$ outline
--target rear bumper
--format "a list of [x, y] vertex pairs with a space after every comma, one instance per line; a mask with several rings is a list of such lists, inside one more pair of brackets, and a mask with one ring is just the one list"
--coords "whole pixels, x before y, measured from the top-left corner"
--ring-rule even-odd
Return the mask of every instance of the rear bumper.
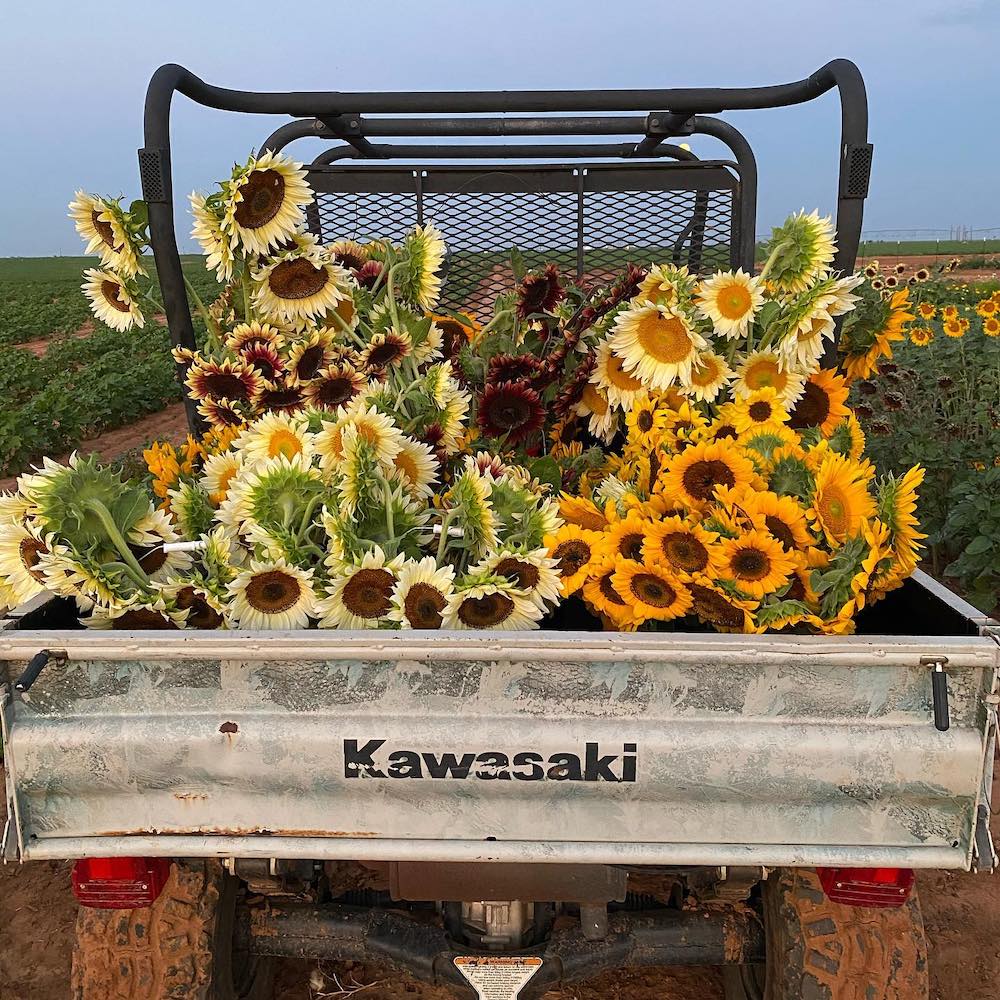
[[[605, 970], [645, 966], [708, 965], [717, 966], [760, 962], [763, 958], [763, 929], [751, 911], [731, 908], [724, 911], [657, 911], [609, 914], [608, 935], [602, 940], [587, 940], [578, 925], [555, 931], [544, 947], [517, 953], [542, 958], [542, 966], [520, 994], [522, 1000], [532, 1000], [559, 984], [592, 977]], [[257, 954], [324, 960], [359, 960], [407, 971], [428, 982], [449, 985], [459, 996], [475, 998], [476, 994], [456, 969], [454, 958], [477, 953], [452, 942], [440, 927], [421, 922], [397, 911], [363, 909], [333, 904], [318, 906], [290, 903], [273, 903], [253, 913], [240, 925], [238, 943]]]

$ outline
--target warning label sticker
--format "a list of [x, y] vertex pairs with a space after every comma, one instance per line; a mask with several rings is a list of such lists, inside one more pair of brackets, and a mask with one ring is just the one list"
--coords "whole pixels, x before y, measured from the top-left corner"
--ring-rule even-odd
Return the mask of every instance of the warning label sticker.
[[542, 966], [542, 959], [535, 957], [501, 956], [463, 957], [454, 958], [454, 963], [460, 972], [477, 991], [479, 1000], [517, 1000], [523, 987]]

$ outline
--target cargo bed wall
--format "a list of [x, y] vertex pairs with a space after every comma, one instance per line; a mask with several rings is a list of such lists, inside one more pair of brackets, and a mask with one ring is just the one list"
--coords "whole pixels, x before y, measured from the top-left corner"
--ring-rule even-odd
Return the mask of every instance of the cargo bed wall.
[[[27, 696], [6, 704], [7, 761], [24, 857], [138, 854], [449, 860], [480, 859], [672, 864], [823, 864], [967, 868], [971, 857], [995, 716], [998, 646], [989, 638], [795, 638], [671, 634], [511, 633], [496, 637], [442, 633], [433, 637], [380, 633], [210, 633], [61, 633], [0, 633], [0, 652], [11, 679], [39, 646], [60, 646], [69, 659], [48, 665]], [[948, 657], [951, 729], [938, 733], [931, 718], [928, 655]]]

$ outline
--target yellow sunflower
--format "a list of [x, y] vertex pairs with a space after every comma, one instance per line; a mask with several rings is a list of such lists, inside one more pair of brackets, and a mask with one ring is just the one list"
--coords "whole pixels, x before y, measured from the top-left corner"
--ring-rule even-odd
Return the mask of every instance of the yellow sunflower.
[[942, 325], [943, 332], [949, 337], [955, 339], [959, 339], [963, 337], [965, 333], [965, 329], [960, 319], [956, 318], [949, 318], [944, 321]]
[[917, 307], [920, 317], [925, 320], [930, 320], [934, 318], [936, 314], [936, 309], [933, 304], [926, 302], [921, 302]]
[[612, 586], [637, 618], [648, 620], [668, 621], [685, 615], [692, 606], [692, 597], [677, 576], [660, 565], [625, 559], [619, 561], [611, 578]]
[[625, 371], [633, 374], [649, 387], [665, 389], [677, 382], [689, 385], [691, 369], [699, 353], [707, 348], [707, 341], [698, 333], [684, 314], [667, 306], [640, 305], [619, 314], [609, 342], [613, 352], [623, 359]]
[[720, 558], [719, 535], [704, 528], [694, 520], [674, 515], [648, 524], [642, 548], [642, 561], [651, 565], [661, 565], [664, 560], [679, 577], [686, 580], [698, 575], [712, 576], [718, 569]]
[[933, 331], [927, 327], [915, 327], [910, 332], [910, 341], [915, 345], [921, 347], [927, 346], [934, 338]]
[[995, 315], [984, 319], [983, 324], [983, 333], [987, 336], [995, 338], [1000, 336], [1000, 320]]
[[608, 516], [589, 499], [563, 493], [560, 498], [559, 505], [559, 515], [566, 523], [602, 533], [608, 526]]
[[788, 422], [789, 414], [782, 404], [775, 390], [769, 387], [752, 391], [735, 405], [735, 428], [739, 434], [766, 427], [780, 426]]
[[696, 510], [703, 510], [712, 500], [717, 487], [749, 484], [754, 478], [754, 467], [736, 446], [724, 441], [702, 441], [692, 445], [671, 458], [657, 482], [657, 492], [662, 493], [669, 502], [679, 502]]
[[958, 319], [958, 308], [954, 305], [948, 305], [941, 308], [941, 316], [943, 320]]
[[879, 515], [887, 527], [892, 551], [898, 563], [901, 578], [908, 576], [915, 568], [919, 559], [920, 542], [927, 536], [919, 532], [919, 522], [915, 514], [917, 503], [917, 491], [924, 479], [925, 469], [916, 465], [899, 478], [888, 476], [880, 483], [878, 502]]
[[875, 332], [872, 344], [865, 352], [858, 354], [847, 353], [843, 363], [845, 373], [849, 381], [868, 378], [872, 374], [877, 372], [880, 358], [892, 358], [892, 343], [906, 338], [906, 325], [916, 317], [909, 310], [909, 289], [904, 289], [894, 293], [889, 300], [889, 313], [881, 329]]
[[651, 523], [640, 511], [632, 509], [623, 517], [614, 519], [609, 525], [602, 537], [598, 547], [598, 558], [641, 560], [644, 541]]
[[831, 546], [835, 547], [859, 533], [862, 525], [875, 513], [875, 504], [867, 489], [871, 476], [870, 467], [838, 454], [831, 452], [824, 457], [815, 474], [815, 485], [807, 515], [825, 535]]
[[786, 552], [805, 549], [815, 543], [815, 538], [809, 528], [805, 508], [793, 497], [779, 495], [771, 491], [744, 490], [740, 502], [743, 508], [754, 522], [759, 524], [778, 541]]
[[606, 398], [612, 407], [627, 409], [638, 393], [643, 390], [643, 384], [638, 378], [624, 370], [624, 360], [612, 351], [609, 340], [605, 339], [598, 344], [595, 350], [596, 365], [589, 382], [596, 385]]
[[592, 610], [596, 614], [617, 630], [633, 631], [637, 627], [638, 621], [628, 603], [618, 594], [613, 585], [613, 578], [618, 563], [613, 559], [599, 559], [591, 567], [591, 574], [583, 585], [583, 597]]
[[567, 597], [580, 589], [590, 572], [591, 565], [598, 555], [602, 536], [597, 532], [571, 524], [565, 524], [554, 533], [546, 536], [542, 542], [548, 549], [549, 556], [556, 560], [556, 570], [561, 579], [563, 595]]
[[839, 422], [849, 413], [846, 402], [850, 390], [845, 378], [832, 370], [820, 369], [809, 376], [803, 387], [803, 394], [791, 411], [789, 419], [789, 426], [797, 431], [817, 426], [824, 436], [828, 437]]
[[735, 538], [721, 540], [719, 578], [731, 580], [741, 592], [758, 599], [785, 586], [795, 566], [795, 561], [784, 549], [781, 542], [768, 531], [750, 530]]
[[719, 588], [710, 577], [702, 577], [689, 583], [688, 588], [693, 600], [692, 609], [701, 621], [723, 632], [749, 633], [756, 630], [752, 612], [756, 606], [756, 602], [738, 599]]
[[662, 406], [654, 395], [644, 393], [637, 396], [633, 401], [630, 409], [626, 411], [625, 419], [628, 435], [629, 444], [642, 448], [650, 448], [662, 442], [668, 418], [668, 410]]

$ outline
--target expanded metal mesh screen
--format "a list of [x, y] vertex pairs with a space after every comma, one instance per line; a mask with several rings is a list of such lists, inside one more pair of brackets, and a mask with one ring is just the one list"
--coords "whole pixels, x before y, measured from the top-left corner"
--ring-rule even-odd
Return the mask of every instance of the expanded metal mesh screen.
[[574, 167], [381, 169], [329, 168], [311, 174], [317, 201], [310, 211], [310, 226], [323, 242], [349, 238], [363, 242], [378, 238], [398, 240], [417, 222], [432, 222], [443, 231], [449, 250], [442, 306], [489, 319], [496, 296], [513, 288], [511, 254], [516, 248], [530, 269], [554, 261], [567, 275], [587, 283], [603, 283], [625, 264], [673, 261], [700, 273], [737, 264], [737, 217], [738, 181], [727, 167], [706, 164], [644, 165], [606, 169]]

